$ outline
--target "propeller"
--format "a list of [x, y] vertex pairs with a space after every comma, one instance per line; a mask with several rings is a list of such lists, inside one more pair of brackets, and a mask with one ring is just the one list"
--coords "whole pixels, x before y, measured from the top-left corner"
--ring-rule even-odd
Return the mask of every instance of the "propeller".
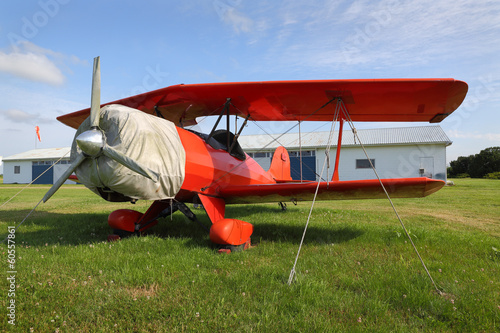
[[141, 165], [137, 162], [110, 146], [106, 142], [106, 137], [104, 131], [99, 128], [100, 112], [100, 60], [97, 56], [94, 60], [93, 69], [91, 102], [90, 117], [91, 128], [78, 136], [75, 140], [79, 148], [82, 150], [83, 154], [77, 154], [76, 158], [71, 165], [47, 192], [43, 198], [44, 203], [55, 193], [68, 178], [86, 158], [94, 158], [104, 155], [123, 165], [133, 171], [152, 180], [156, 183], [159, 178], [158, 174], [148, 168]]
[[93, 71], [92, 81], [91, 104], [91, 108], [90, 112], [91, 126], [92, 128], [96, 128], [99, 126], [100, 108], [100, 57], [94, 58]]

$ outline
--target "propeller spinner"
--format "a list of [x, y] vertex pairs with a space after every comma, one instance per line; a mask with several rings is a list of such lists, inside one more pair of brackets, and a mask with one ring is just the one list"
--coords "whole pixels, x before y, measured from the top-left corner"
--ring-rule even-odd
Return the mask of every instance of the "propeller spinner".
[[99, 57], [94, 58], [92, 88], [90, 118], [91, 127], [92, 128], [82, 133], [75, 139], [78, 146], [84, 154], [77, 154], [72, 164], [54, 184], [44, 196], [43, 202], [46, 202], [60, 187], [86, 158], [97, 158], [102, 155], [104, 155], [112, 159], [139, 174], [150, 179], [156, 183], [159, 177], [156, 173], [148, 168], [141, 165], [137, 162], [113, 148], [106, 143], [106, 136], [103, 130], [99, 128], [100, 116], [100, 62]]

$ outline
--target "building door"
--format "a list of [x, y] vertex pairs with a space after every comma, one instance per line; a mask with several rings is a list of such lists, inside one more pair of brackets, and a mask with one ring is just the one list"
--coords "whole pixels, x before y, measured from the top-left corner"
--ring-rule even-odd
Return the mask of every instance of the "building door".
[[432, 157], [421, 157], [420, 160], [420, 175], [421, 177], [425, 177], [432, 178], [434, 173], [434, 158]]
[[32, 180], [34, 180], [44, 172], [44, 174], [34, 182], [32, 183], [35, 184], [53, 184], [53, 171], [54, 169], [52, 168], [46, 172], [45, 172], [45, 171], [51, 167], [51, 165], [33, 165], [32, 168]]
[[291, 171], [291, 176], [293, 180], [309, 180], [316, 181], [316, 162], [315, 151], [302, 151], [302, 177], [301, 179], [300, 157], [299, 152], [295, 151], [291, 151], [293, 152], [289, 152], [290, 157]]

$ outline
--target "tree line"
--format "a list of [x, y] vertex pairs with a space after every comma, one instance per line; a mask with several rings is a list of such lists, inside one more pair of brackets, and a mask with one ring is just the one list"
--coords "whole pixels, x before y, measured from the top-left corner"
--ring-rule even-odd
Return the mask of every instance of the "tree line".
[[467, 156], [468, 157], [462, 156], [458, 157], [457, 160], [450, 162], [450, 167], [447, 168], [448, 177], [454, 178], [464, 178], [468, 177], [475, 178], [489, 178], [500, 179], [500, 147], [491, 147], [480, 151], [478, 154]]

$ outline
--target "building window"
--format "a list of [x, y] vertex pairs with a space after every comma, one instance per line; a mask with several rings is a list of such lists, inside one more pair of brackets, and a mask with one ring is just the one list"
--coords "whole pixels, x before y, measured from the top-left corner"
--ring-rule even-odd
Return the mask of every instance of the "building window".
[[246, 153], [252, 158], [263, 158], [270, 157], [270, 153], [268, 152], [256, 152], [254, 153]]
[[14, 166], [14, 174], [20, 174], [20, 166]]
[[[367, 159], [356, 159], [356, 169], [364, 169], [371, 168], [370, 161]], [[375, 167], [375, 159], [370, 159], [372, 164], [373, 164], [373, 167]]]
[[292, 157], [300, 157], [301, 152], [302, 153], [302, 157], [315, 156], [315, 151], [313, 150], [308, 150], [304, 151], [301, 151], [303, 152], [297, 151], [289, 151], [289, 156]]

